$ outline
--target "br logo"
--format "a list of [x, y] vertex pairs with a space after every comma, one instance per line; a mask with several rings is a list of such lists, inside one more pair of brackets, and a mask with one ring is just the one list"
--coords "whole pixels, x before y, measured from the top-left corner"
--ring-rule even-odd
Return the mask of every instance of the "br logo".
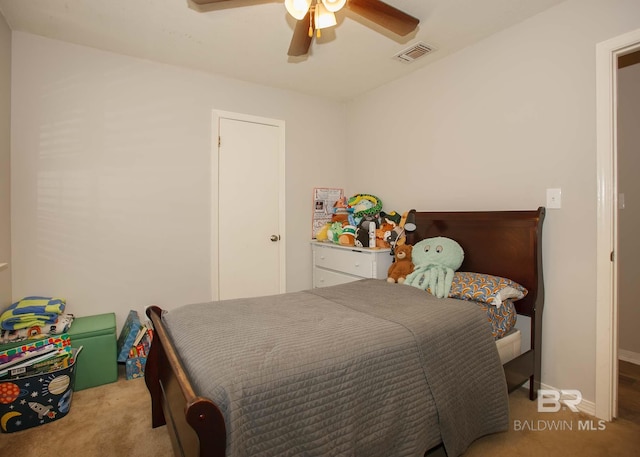
[[540, 389], [538, 392], [538, 412], [558, 412], [561, 408], [562, 404], [566, 405], [572, 412], [577, 412], [579, 411], [577, 407], [582, 401], [582, 393], [578, 390], [554, 390]]

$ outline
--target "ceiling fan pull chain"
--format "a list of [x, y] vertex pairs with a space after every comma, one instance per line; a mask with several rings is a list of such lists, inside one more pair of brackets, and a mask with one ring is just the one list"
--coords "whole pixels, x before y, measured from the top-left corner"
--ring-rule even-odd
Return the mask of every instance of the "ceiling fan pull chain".
[[[317, 19], [316, 14], [316, 10], [321, 2], [321, 0], [316, 0], [316, 4], [312, 9], [313, 14], [309, 15], [314, 17], [310, 20], [314, 21]], [[321, 32], [319, 28], [316, 28], [316, 34], [317, 38], [320, 38], [321, 36]], [[309, 35], [312, 37], [313, 35], [314, 34]], [[317, 23], [314, 25], [317, 26]]]
[[312, 10], [313, 8], [313, 6], [310, 10], [309, 15], [309, 26], [308, 35], [311, 39], [313, 36], [313, 19], [314, 15]]

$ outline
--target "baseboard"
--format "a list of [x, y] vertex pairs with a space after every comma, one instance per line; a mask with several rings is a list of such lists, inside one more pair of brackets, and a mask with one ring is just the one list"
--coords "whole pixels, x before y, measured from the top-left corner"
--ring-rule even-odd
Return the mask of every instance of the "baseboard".
[[[595, 416], [595, 403], [591, 401], [587, 400], [583, 398], [581, 402], [578, 406], [579, 411], [592, 416]], [[549, 385], [540, 382], [540, 389], [553, 390], [559, 391], [561, 390]], [[521, 387], [524, 388], [529, 389], [529, 380]]]
[[[583, 399], [577, 406], [579, 411], [592, 416], [595, 416], [595, 403], [591, 401]], [[540, 384], [542, 390], [543, 389], [554, 390], [559, 391], [561, 390], [543, 383]], [[562, 400], [562, 397], [559, 399]]]
[[633, 352], [628, 350], [618, 349], [618, 358], [623, 361], [631, 363], [638, 365], [640, 365], [640, 353]]
[[[630, 351], [618, 349], [618, 359], [635, 364], [640, 365], [640, 353], [637, 353]], [[595, 416], [595, 403], [591, 401], [587, 400], [583, 398], [579, 405], [576, 406], [580, 411], [591, 416]], [[541, 383], [541, 389], [546, 389], [560, 391], [556, 387]]]

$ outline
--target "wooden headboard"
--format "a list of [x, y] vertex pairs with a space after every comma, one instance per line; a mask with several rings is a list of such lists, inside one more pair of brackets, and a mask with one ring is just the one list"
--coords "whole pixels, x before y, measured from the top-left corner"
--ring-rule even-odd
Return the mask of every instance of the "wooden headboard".
[[541, 207], [536, 210], [526, 211], [448, 212], [415, 212], [416, 231], [407, 234], [407, 242], [413, 245], [425, 238], [440, 236], [451, 238], [461, 245], [465, 254], [463, 263], [458, 271], [466, 271], [491, 274], [512, 279], [527, 288], [528, 295], [514, 303], [517, 313], [530, 317], [530, 349], [504, 365], [505, 376], [507, 381], [508, 390], [513, 391], [529, 380], [529, 399], [535, 400], [540, 387], [541, 369], [542, 318], [544, 303], [544, 288], [542, 264], [542, 225], [545, 214], [545, 208]]
[[533, 317], [537, 305], [540, 311], [544, 300], [541, 245], [542, 227], [546, 208], [541, 207], [536, 210], [526, 211], [439, 212], [415, 212], [416, 231], [407, 233], [407, 242], [412, 245], [425, 238], [440, 236], [451, 238], [459, 243], [464, 251], [464, 262], [458, 270], [492, 274], [512, 279], [527, 288], [528, 295], [515, 303], [518, 313]]

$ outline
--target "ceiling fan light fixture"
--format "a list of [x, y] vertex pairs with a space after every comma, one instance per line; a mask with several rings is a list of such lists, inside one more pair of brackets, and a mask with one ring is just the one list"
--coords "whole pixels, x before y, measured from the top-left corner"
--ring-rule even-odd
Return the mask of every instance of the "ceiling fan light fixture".
[[329, 11], [322, 3], [318, 3], [315, 7], [314, 25], [316, 30], [331, 27], [336, 25], [337, 21], [333, 12]]
[[311, 5], [312, 0], [285, 0], [285, 6], [287, 10], [291, 16], [298, 20], [302, 20], [308, 12]]
[[343, 8], [346, 3], [346, 0], [322, 0], [322, 3], [328, 11], [334, 13], [338, 11]]

